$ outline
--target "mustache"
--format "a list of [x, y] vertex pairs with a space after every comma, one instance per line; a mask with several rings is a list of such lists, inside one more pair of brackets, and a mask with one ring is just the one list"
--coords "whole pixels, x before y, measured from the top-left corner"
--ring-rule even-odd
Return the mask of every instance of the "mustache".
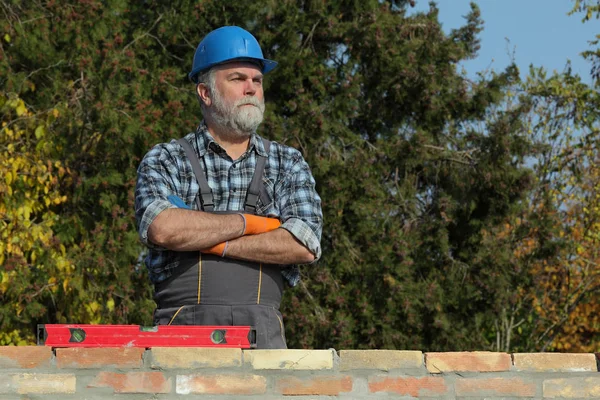
[[252, 105], [260, 108], [262, 104], [256, 97], [252, 97], [248, 96], [238, 100], [234, 102], [234, 107], [236, 107], [244, 105]]

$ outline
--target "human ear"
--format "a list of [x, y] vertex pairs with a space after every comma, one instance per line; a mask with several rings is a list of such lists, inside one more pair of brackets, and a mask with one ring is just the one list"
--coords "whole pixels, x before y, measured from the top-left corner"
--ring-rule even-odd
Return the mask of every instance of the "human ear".
[[211, 94], [209, 89], [208, 86], [203, 83], [198, 83], [196, 89], [198, 96], [202, 102], [205, 106], [210, 106], [212, 103]]

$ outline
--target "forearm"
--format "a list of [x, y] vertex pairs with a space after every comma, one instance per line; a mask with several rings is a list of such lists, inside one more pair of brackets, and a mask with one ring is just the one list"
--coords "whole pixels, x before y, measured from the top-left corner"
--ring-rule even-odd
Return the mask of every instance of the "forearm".
[[152, 243], [170, 250], [179, 251], [195, 251], [210, 247], [218, 243], [228, 241], [240, 237], [244, 231], [244, 220], [239, 214], [216, 214], [175, 208], [165, 210], [158, 214], [148, 229], [148, 238]]
[[227, 257], [263, 263], [274, 264], [304, 264], [314, 261], [314, 255], [295, 238], [290, 232], [283, 228], [279, 228], [269, 232], [257, 235], [245, 236], [228, 241], [226, 252]]

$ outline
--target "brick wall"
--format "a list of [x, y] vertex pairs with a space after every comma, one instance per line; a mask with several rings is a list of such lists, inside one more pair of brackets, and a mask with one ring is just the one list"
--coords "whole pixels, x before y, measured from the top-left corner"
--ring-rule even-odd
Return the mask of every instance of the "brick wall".
[[426, 353], [418, 351], [356, 350], [252, 350], [201, 348], [154, 348], [146, 350], [137, 348], [52, 348], [33, 347], [0, 347], [0, 399], [170, 399], [181, 398], [234, 399], [238, 398], [266, 400], [292, 396], [296, 399], [322, 399], [336, 397], [350, 399], [413, 398], [448, 399], [518, 399], [522, 398], [549, 399], [600, 399], [600, 375], [595, 354], [558, 354], [554, 353], [516, 354], [484, 352]]

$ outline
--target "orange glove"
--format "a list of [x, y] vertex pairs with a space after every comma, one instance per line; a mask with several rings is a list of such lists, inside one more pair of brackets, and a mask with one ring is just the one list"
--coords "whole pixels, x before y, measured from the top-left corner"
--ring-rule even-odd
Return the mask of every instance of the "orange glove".
[[[244, 220], [244, 230], [243, 235], [250, 235], [268, 232], [278, 228], [282, 225], [278, 218], [263, 217], [250, 214], [240, 214]], [[215, 245], [209, 248], [203, 249], [200, 251], [203, 253], [216, 255], [224, 258], [228, 243], [227, 241]]]
[[282, 225], [278, 218], [263, 217], [250, 214], [240, 214], [244, 219], [244, 231], [243, 235], [250, 235], [268, 232], [278, 228]]
[[203, 249], [201, 251], [202, 253], [211, 254], [224, 258], [228, 243], [227, 241], [215, 245], [209, 248]]

